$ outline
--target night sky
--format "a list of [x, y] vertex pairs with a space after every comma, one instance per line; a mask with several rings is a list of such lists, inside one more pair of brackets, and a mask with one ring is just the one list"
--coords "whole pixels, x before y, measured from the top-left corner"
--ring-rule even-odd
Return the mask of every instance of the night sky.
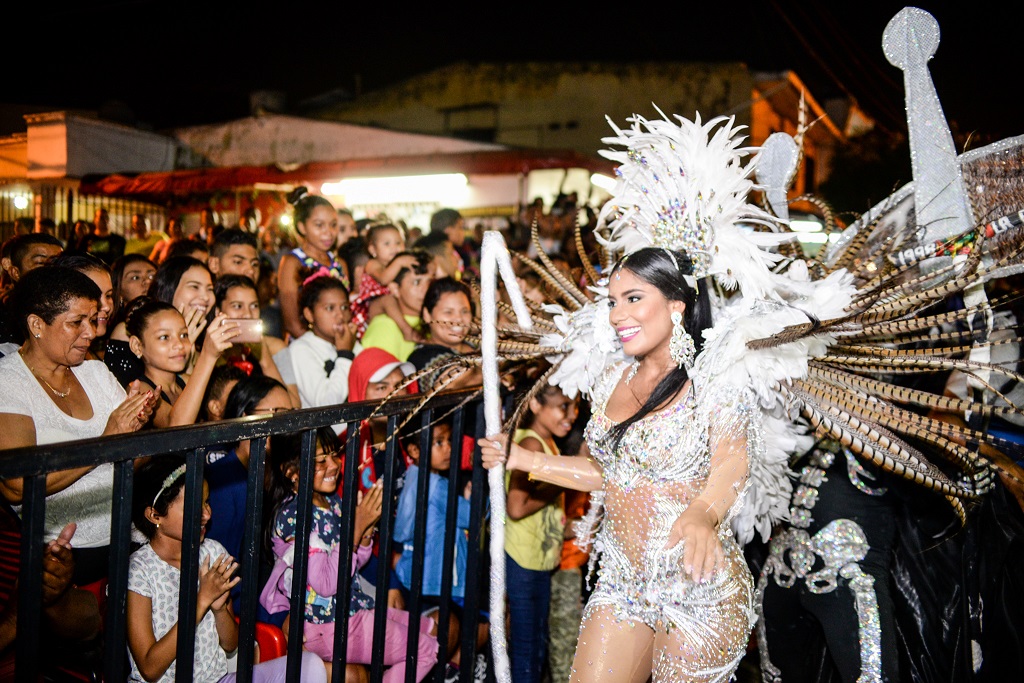
[[[9, 30], [20, 25], [29, 48], [7, 51], [9, 75], [0, 99], [5, 103], [62, 108], [107, 109], [152, 129], [230, 120], [248, 115], [251, 90], [283, 90], [292, 106], [329, 90], [369, 91], [425, 70], [460, 61], [699, 61], [742, 60], [755, 70], [794, 69], [819, 100], [846, 92], [887, 129], [904, 128], [902, 75], [882, 55], [881, 36], [887, 21], [907, 3], [761, 0], [757, 2], [620, 3], [612, 12], [599, 11], [595, 4], [474, 3], [471, 11], [449, 3], [416, 3], [421, 9], [401, 10], [402, 3], [386, 3], [387, 11], [355, 10], [356, 2], [250, 4], [216, 2], [126, 0], [105, 2], [37, 4], [32, 12], [24, 2], [4, 21]], [[920, 2], [938, 20], [943, 37], [930, 67], [948, 118], [962, 131], [977, 131], [996, 138], [1024, 133], [1021, 52], [1024, 3], [1007, 0], [973, 0], [969, 2]]]

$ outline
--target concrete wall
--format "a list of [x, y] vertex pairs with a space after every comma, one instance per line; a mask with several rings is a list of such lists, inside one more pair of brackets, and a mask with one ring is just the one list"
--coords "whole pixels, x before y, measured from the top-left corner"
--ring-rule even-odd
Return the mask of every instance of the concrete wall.
[[28, 116], [28, 141], [27, 178], [42, 179], [66, 177], [77, 178], [96, 173], [106, 174], [173, 170], [178, 144], [173, 138], [62, 111]]
[[654, 104], [667, 113], [693, 117], [698, 110], [705, 120], [719, 114], [735, 113], [740, 123], [749, 123], [752, 78], [743, 63], [644, 63], [625, 65], [584, 62], [579, 63], [457, 64], [415, 77], [394, 86], [370, 93], [351, 103], [333, 106], [316, 113], [318, 117], [412, 132], [459, 136], [474, 130], [489, 136], [479, 138], [516, 147], [566, 149], [593, 155], [606, 146], [600, 140], [612, 132], [604, 117], [609, 116], [619, 126], [626, 125], [626, 118], [636, 112], [649, 118], [658, 116]]

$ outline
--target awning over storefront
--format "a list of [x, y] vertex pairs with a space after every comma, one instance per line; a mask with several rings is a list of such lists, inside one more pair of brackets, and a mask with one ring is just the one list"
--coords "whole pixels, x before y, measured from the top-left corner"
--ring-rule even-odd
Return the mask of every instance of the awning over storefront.
[[330, 162], [317, 161], [290, 168], [282, 168], [276, 165], [182, 170], [131, 175], [114, 174], [99, 178], [83, 178], [80, 190], [83, 194], [138, 198], [158, 202], [195, 195], [257, 188], [261, 186], [281, 186], [330, 181], [358, 177], [418, 175], [445, 173], [463, 173], [467, 175], [523, 175], [538, 169], [580, 168], [609, 175], [614, 174], [614, 163], [600, 158], [583, 155], [573, 151], [499, 150], [412, 156], [403, 156]]

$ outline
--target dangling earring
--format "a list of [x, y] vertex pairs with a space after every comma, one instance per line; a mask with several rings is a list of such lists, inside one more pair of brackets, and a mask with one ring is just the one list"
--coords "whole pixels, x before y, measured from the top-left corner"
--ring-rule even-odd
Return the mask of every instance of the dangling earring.
[[685, 331], [682, 322], [682, 313], [675, 311], [671, 313], [672, 329], [669, 350], [672, 361], [676, 363], [678, 367], [685, 367], [688, 369], [692, 366], [695, 354], [695, 348], [694, 341], [691, 335]]

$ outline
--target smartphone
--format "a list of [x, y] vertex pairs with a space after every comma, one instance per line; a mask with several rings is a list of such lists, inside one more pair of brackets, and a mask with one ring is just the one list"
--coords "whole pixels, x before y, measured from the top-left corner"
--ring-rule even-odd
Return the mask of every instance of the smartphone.
[[258, 343], [262, 341], [263, 333], [263, 321], [260, 319], [227, 319], [227, 322], [237, 324], [239, 329], [238, 335], [231, 339], [231, 343]]

